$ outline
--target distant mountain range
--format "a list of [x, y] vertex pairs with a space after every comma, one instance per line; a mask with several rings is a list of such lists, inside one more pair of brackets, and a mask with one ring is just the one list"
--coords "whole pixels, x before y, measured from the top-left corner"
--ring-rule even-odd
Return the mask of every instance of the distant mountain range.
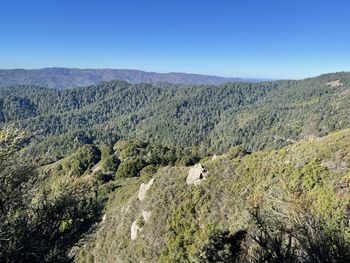
[[18, 69], [0, 70], [0, 86], [17, 85], [33, 85], [61, 89], [98, 84], [103, 81], [120, 80], [126, 81], [130, 83], [151, 83], [168, 82], [174, 84], [219, 84], [227, 82], [231, 82], [244, 81], [239, 78], [228, 78], [216, 76], [182, 73], [163, 73], [147, 72], [139, 70], [121, 69], [90, 69], [68, 68], [44, 68], [42, 69], [30, 69], [32, 70]]

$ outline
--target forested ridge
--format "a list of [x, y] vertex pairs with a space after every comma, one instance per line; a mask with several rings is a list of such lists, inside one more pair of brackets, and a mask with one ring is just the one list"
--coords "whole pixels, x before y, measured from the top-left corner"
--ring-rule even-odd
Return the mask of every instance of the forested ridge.
[[78, 145], [90, 142], [112, 144], [120, 138], [136, 138], [149, 141], [153, 141], [168, 145], [195, 146], [202, 146], [217, 152], [223, 152], [232, 146], [241, 144], [250, 151], [268, 148], [275, 148], [303, 138], [324, 135], [330, 131], [349, 127], [349, 91], [350, 73], [338, 73], [297, 81], [280, 81], [257, 83], [230, 83], [214, 86], [210, 85], [188, 86], [165, 84], [131, 84], [121, 81], [104, 82], [98, 85], [61, 91], [29, 86], [19, 86], [0, 89], [0, 121], [3, 126], [11, 124], [34, 134], [35, 139], [33, 145], [35, 151], [40, 152], [50, 150], [50, 155], [64, 155], [70, 149], [74, 148], [73, 141]]
[[169, 262], [314, 263], [350, 262], [350, 182], [350, 73], [334, 73], [303, 80], [288, 80], [257, 83], [228, 83], [217, 85], [132, 84], [124, 81], [103, 82], [97, 85], [65, 90], [59, 90], [27, 85], [1, 87], [0, 95], [0, 262]]

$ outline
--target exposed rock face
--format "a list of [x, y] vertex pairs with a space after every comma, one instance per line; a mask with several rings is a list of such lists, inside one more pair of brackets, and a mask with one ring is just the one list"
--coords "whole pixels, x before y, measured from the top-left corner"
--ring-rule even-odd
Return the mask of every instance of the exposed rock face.
[[106, 214], [104, 214], [102, 218], [102, 222], [104, 222], [106, 219]]
[[147, 211], [143, 210], [145, 211], [142, 211], [142, 216], [145, 223], [147, 223], [149, 221], [151, 214], [151, 212]]
[[214, 154], [212, 158], [212, 160], [216, 160], [218, 157], [218, 155]]
[[187, 177], [186, 182], [189, 185], [193, 185], [191, 184], [197, 185], [202, 181], [208, 176], [208, 171], [200, 164], [196, 164], [190, 169]]
[[132, 223], [131, 230], [131, 240], [136, 240], [137, 238], [138, 232], [142, 230], [142, 229], [138, 224], [136, 220]]
[[147, 191], [149, 190], [152, 185], [154, 181], [153, 177], [147, 184], [142, 183], [140, 186], [140, 188], [138, 196], [139, 200], [142, 201], [145, 199]]

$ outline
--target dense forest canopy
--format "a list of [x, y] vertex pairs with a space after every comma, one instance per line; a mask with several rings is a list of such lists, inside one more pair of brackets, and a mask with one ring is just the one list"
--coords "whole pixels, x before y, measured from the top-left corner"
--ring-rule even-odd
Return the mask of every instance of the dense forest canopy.
[[134, 138], [161, 143], [166, 145], [195, 146], [202, 146], [218, 153], [224, 152], [232, 146], [241, 144], [250, 151], [283, 146], [302, 138], [322, 136], [331, 131], [348, 127], [350, 122], [348, 105], [350, 96], [349, 87], [350, 73], [336, 73], [298, 81], [278, 81], [258, 83], [229, 83], [218, 85], [187, 86], [167, 84], [132, 84], [121, 81], [104, 82], [98, 85], [61, 91], [31, 86], [15, 86], [0, 89], [0, 122], [2, 126], [13, 125], [18, 128], [29, 131], [35, 137], [31, 146], [34, 152], [47, 153], [51, 156], [60, 156], [86, 143], [103, 143], [111, 145], [121, 138]]

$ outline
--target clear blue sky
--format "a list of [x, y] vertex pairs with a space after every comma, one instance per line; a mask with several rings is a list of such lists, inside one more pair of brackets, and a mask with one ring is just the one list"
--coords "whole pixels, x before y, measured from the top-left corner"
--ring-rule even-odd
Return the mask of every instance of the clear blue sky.
[[138, 0], [111, 1], [103, 0], [0, 0], [0, 68], [36, 68], [58, 66], [64, 67], [129, 68], [161, 72], [181, 71], [237, 77], [280, 78], [301, 78], [327, 72], [350, 71], [350, 1], [330, 0], [210, 0]]

